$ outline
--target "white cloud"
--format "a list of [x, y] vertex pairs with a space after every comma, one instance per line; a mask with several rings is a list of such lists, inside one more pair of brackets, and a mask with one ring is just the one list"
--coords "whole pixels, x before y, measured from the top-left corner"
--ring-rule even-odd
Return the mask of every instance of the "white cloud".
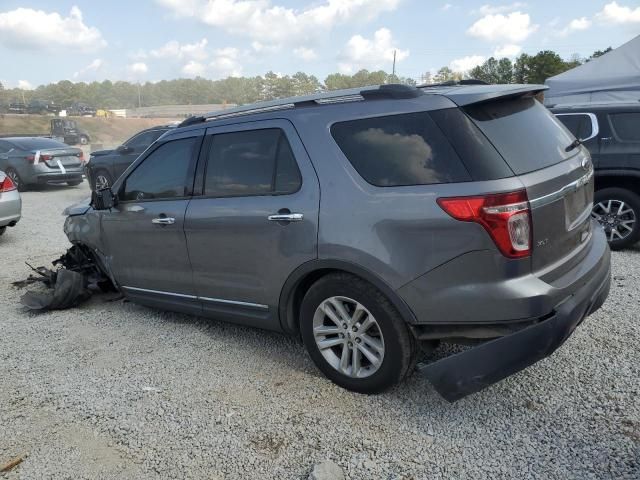
[[97, 71], [103, 67], [104, 62], [101, 58], [95, 59], [89, 64], [83, 68], [73, 74], [73, 78], [77, 78], [87, 73]]
[[614, 1], [603, 7], [602, 11], [598, 12], [595, 17], [599, 20], [605, 23], [617, 24], [636, 23], [640, 23], [640, 6], [635, 8], [620, 5]]
[[293, 50], [294, 54], [299, 58], [305, 61], [309, 61], [313, 60], [317, 58], [317, 56], [316, 52], [312, 49], [304, 47], [300, 47]]
[[196, 18], [208, 25], [221, 28], [233, 34], [249, 36], [263, 44], [304, 43], [319, 37], [335, 26], [354, 20], [361, 21], [371, 20], [384, 12], [395, 10], [401, 0], [325, 0], [320, 4], [315, 4], [297, 9], [272, 4], [271, 0], [190, 0], [185, 2], [178, 0], [157, 0], [159, 4], [169, 9], [179, 16]]
[[500, 14], [491, 15], [493, 14], [486, 15], [475, 22], [467, 31], [469, 35], [489, 41], [496, 41], [503, 40], [514, 43], [522, 41], [538, 29], [538, 25], [532, 25], [530, 15], [519, 12], [513, 12], [506, 15]]
[[182, 67], [182, 73], [189, 77], [204, 76], [206, 70], [206, 66], [198, 61], [190, 61]]
[[32, 84], [29, 81], [25, 80], [19, 80], [17, 86], [17, 88], [25, 90], [33, 90], [34, 88]]
[[511, 57], [515, 57], [522, 51], [522, 47], [518, 45], [512, 44], [508, 44], [501, 46], [497, 47], [494, 51], [493, 56], [497, 58]]
[[51, 50], [69, 48], [81, 51], [92, 51], [105, 46], [106, 42], [97, 28], [85, 25], [81, 10], [75, 6], [70, 9], [69, 16], [65, 17], [56, 12], [48, 13], [44, 11], [27, 8], [22, 8], [0, 13], [0, 43], [12, 48], [23, 49], [44, 49]]
[[477, 13], [481, 15], [492, 15], [500, 13], [510, 12], [518, 10], [527, 7], [527, 4], [522, 2], [516, 2], [506, 5], [488, 5], [486, 4], [480, 7], [477, 11], [473, 11], [472, 13]]
[[381, 28], [375, 32], [372, 39], [368, 39], [358, 35], [351, 37], [341, 55], [341, 60], [339, 64], [339, 70], [343, 73], [352, 73], [363, 68], [374, 69], [385, 68], [389, 70], [393, 61], [394, 50], [396, 50], [396, 62], [400, 62], [409, 56], [409, 51], [399, 49], [395, 46], [391, 31], [385, 28]]
[[207, 47], [208, 41], [204, 37], [201, 41], [190, 44], [181, 44], [177, 41], [170, 41], [158, 49], [151, 50], [150, 55], [155, 58], [167, 58], [174, 57], [180, 59], [205, 60], [208, 56]]
[[592, 25], [592, 21], [584, 17], [574, 19], [563, 29], [558, 32], [557, 36], [566, 36], [573, 32], [577, 31], [586, 30]]
[[445, 3], [445, 4], [441, 6], [440, 10], [445, 11], [446, 11], [450, 10], [453, 6], [453, 5], [449, 3]]
[[139, 75], [142, 74], [146, 74], [149, 70], [147, 65], [145, 63], [141, 62], [138, 62], [131, 64], [128, 66], [128, 70], [133, 74]]
[[455, 72], [464, 72], [468, 71], [477, 66], [482, 64], [486, 59], [484, 56], [478, 55], [467, 56], [453, 60], [448, 67]]
[[237, 77], [242, 76], [242, 66], [239, 61], [240, 52], [237, 48], [229, 47], [228, 48], [218, 49], [214, 51], [214, 59], [210, 64], [210, 66], [213, 70], [215, 75], [220, 78], [230, 77], [228, 76]]

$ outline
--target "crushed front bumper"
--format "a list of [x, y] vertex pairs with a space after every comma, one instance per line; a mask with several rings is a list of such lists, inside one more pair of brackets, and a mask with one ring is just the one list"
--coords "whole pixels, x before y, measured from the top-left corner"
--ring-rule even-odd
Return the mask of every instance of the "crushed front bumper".
[[434, 387], [446, 400], [453, 402], [499, 381], [525, 368], [550, 355], [563, 344], [576, 328], [586, 317], [600, 308], [608, 296], [610, 285], [610, 259], [607, 251], [607, 261], [603, 262], [595, 275], [573, 295], [566, 299], [555, 308], [553, 315], [519, 331], [487, 342], [458, 354], [453, 355], [421, 367], [420, 371], [424, 374]]

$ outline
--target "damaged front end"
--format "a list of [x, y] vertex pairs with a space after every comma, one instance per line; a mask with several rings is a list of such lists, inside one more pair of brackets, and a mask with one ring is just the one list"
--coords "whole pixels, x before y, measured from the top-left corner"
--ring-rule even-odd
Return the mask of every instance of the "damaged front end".
[[113, 283], [100, 266], [94, 253], [87, 247], [80, 244], [76, 244], [69, 248], [65, 254], [52, 262], [54, 268], [39, 267], [35, 268], [29, 265], [33, 272], [27, 279], [13, 283], [14, 287], [21, 288], [35, 284], [44, 285], [44, 289], [27, 291], [20, 299], [21, 303], [28, 309], [34, 311], [60, 310], [74, 307], [88, 300], [94, 292], [103, 292], [116, 291]]

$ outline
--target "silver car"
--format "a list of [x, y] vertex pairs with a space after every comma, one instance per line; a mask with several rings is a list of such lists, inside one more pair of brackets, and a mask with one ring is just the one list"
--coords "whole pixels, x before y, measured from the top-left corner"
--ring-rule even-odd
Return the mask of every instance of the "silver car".
[[11, 179], [4, 172], [0, 171], [0, 235], [4, 234], [7, 228], [15, 226], [21, 217], [21, 198], [16, 186]]
[[533, 85], [458, 85], [417, 88], [395, 84], [274, 101], [189, 119], [154, 142], [109, 189], [95, 192], [92, 204], [69, 209], [65, 230], [70, 241], [87, 252], [126, 297], [139, 303], [285, 332], [300, 337], [320, 370], [336, 384], [357, 392], [376, 393], [391, 387], [412, 371], [422, 345], [432, 348], [439, 342], [472, 344], [476, 347], [426, 365], [424, 373], [440, 393], [451, 401], [481, 389], [551, 354], [608, 295], [610, 280], [610, 253], [603, 231], [590, 217], [593, 194], [593, 169], [588, 152], [534, 96], [546, 87]]

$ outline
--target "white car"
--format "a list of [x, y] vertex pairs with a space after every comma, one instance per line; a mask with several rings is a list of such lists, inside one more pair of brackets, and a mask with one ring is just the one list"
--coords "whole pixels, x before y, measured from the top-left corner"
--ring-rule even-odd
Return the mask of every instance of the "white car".
[[21, 218], [21, 197], [13, 181], [4, 172], [0, 171], [0, 236], [5, 232], [7, 227], [14, 227]]

